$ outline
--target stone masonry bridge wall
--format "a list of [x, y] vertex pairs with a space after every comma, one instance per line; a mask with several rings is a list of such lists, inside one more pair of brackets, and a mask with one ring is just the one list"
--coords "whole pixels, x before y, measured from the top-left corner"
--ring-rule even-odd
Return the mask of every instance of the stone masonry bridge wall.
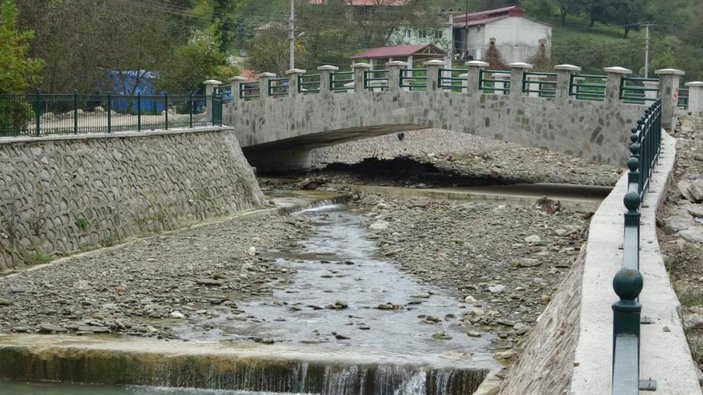
[[102, 245], [108, 245], [127, 238], [180, 227], [207, 219], [257, 207], [261, 203], [262, 193], [231, 129], [210, 128], [205, 129], [135, 133], [97, 134], [74, 136], [52, 136], [40, 138], [17, 138], [0, 140], [0, 271], [44, 261], [50, 255], [60, 255]]

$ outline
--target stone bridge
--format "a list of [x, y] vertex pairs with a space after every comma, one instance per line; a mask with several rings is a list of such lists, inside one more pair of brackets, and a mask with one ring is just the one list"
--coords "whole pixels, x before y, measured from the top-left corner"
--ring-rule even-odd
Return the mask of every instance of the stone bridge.
[[[632, 71], [619, 67], [607, 67], [603, 76], [581, 75], [579, 66], [557, 65], [554, 73], [530, 73], [531, 64], [512, 62], [510, 71], [485, 70], [486, 62], [469, 61], [463, 75], [453, 77], [459, 70], [442, 69], [442, 61], [428, 61], [425, 69], [406, 69], [404, 62], [389, 62], [382, 78], [375, 77], [368, 64], [353, 64], [353, 72], [339, 73], [335, 66], [320, 66], [317, 74], [308, 74], [303, 70], [289, 70], [283, 79], [269, 73], [259, 74], [257, 82], [245, 82], [242, 77], [234, 77], [231, 82], [233, 100], [225, 105], [223, 123], [234, 128], [249, 163], [261, 170], [278, 170], [309, 167], [309, 152], [316, 147], [406, 130], [440, 128], [560, 152], [595, 161], [620, 165], [626, 162], [629, 130], [645, 109], [644, 103], [660, 94], [672, 98], [680, 76], [675, 69], [658, 70], [660, 82], [627, 77]], [[664, 118], [671, 120], [675, 107], [671, 100], [665, 100]], [[632, 81], [640, 83], [638, 88], [627, 88]], [[219, 82], [209, 80], [208, 91]], [[639, 94], [639, 100], [632, 100], [632, 92]], [[670, 120], [663, 126], [671, 128]]]

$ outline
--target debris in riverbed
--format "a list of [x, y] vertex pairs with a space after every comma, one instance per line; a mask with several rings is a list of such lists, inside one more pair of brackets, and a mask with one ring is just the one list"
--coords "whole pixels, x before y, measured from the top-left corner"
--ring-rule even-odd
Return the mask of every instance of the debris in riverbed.
[[555, 213], [561, 209], [561, 204], [559, 200], [552, 200], [545, 196], [536, 201], [533, 205], [534, 208], [550, 214], [550, 215]]

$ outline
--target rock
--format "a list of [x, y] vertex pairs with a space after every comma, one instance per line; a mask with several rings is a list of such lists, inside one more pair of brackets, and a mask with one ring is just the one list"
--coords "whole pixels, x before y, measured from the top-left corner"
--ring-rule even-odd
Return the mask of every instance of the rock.
[[533, 205], [534, 208], [540, 210], [549, 214], [553, 214], [561, 209], [561, 205], [560, 201], [556, 200], [552, 200], [545, 196], [537, 200]]
[[689, 204], [686, 208], [687, 213], [693, 217], [696, 218], [703, 218], [703, 206], [701, 205], [693, 205]]
[[481, 333], [474, 331], [470, 331], [466, 334], [471, 337], [475, 337], [477, 338], [482, 336]]
[[497, 284], [497, 285], [488, 287], [488, 291], [494, 294], [502, 293], [505, 289], [506, 288], [505, 286], [501, 284]]
[[39, 333], [64, 333], [68, 331], [67, 329], [61, 326], [49, 323], [41, 323], [39, 327]]
[[369, 226], [370, 229], [375, 230], [379, 230], [379, 231], [388, 229], [389, 223], [389, 222], [381, 220], [373, 223]]
[[225, 283], [221, 280], [218, 280], [203, 278], [195, 280], [196, 284], [200, 285], [209, 286], [221, 286]]
[[542, 265], [542, 261], [537, 259], [531, 258], [521, 258], [516, 261], [516, 265], [513, 266], [515, 266], [523, 268], [528, 267], [534, 267]]
[[182, 313], [178, 311], [174, 311], [170, 313], [170, 317], [172, 318], [179, 319], [184, 319], [185, 317], [186, 316]]
[[667, 235], [671, 235], [681, 231], [688, 229], [692, 225], [692, 221], [688, 218], [683, 217], [679, 216], [673, 216], [665, 219], [663, 229]]
[[538, 235], [532, 235], [525, 238], [524, 241], [528, 243], [533, 244], [541, 242], [541, 237]]
[[513, 349], [508, 349], [510, 350], [495, 352], [497, 353], [495, 355], [497, 359], [508, 360], [513, 359], [517, 356], [517, 352]]
[[256, 247], [252, 246], [250, 248], [249, 246], [248, 252], [247, 252], [249, 256], [255, 256], [257, 252], [256, 249]]
[[351, 338], [347, 336], [337, 333], [334, 332], [332, 333], [335, 337], [335, 339], [340, 340], [350, 340]]
[[11, 286], [10, 288], [10, 292], [13, 293], [24, 293], [28, 291], [28, 288], [23, 286]]
[[445, 332], [444, 331], [440, 331], [435, 333], [432, 335], [432, 338], [439, 340], [450, 340], [453, 338]]
[[386, 302], [388, 303], [381, 304], [377, 306], [377, 309], [382, 310], [399, 310], [403, 309], [403, 307], [399, 305], [396, 305], [390, 302]]
[[691, 192], [691, 186], [692, 186], [690, 182], [685, 180], [681, 180], [677, 185], [677, 187], [682, 196], [686, 199], [692, 202], [696, 203], [696, 201], [693, 196]]
[[698, 203], [703, 202], [703, 177], [699, 177], [692, 181], [690, 185], [689, 190], [694, 202]]
[[466, 296], [464, 300], [466, 303], [473, 304], [477, 303], [477, 301], [473, 296], [469, 295], [467, 296]]
[[12, 301], [11, 301], [8, 299], [0, 298], [0, 306], [8, 306], [12, 305]]
[[509, 320], [501, 319], [497, 321], [497, 323], [504, 326], [513, 327], [515, 324], [515, 322]]
[[674, 235], [692, 243], [703, 243], [703, 227], [699, 226], [695, 226], [697, 227], [690, 228], [679, 232]]
[[689, 314], [684, 316], [684, 328], [688, 330], [689, 329], [703, 328], [703, 315], [699, 314]]
[[346, 302], [340, 301], [335, 301], [335, 303], [330, 305], [326, 306], [327, 309], [336, 310], [342, 310], [348, 308], [348, 304]]
[[424, 293], [421, 293], [409, 296], [412, 298], [425, 299], [426, 299], [430, 298], [431, 294], [427, 292], [422, 292]]
[[270, 338], [265, 338], [257, 337], [253, 339], [255, 341], [253, 342], [264, 344], [274, 344], [274, 340]]

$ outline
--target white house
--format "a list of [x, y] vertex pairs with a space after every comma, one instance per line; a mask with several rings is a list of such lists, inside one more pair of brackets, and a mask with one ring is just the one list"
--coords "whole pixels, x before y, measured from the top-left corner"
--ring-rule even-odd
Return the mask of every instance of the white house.
[[551, 42], [551, 26], [546, 24], [534, 21], [524, 16], [525, 12], [522, 8], [515, 6], [461, 15], [453, 17], [454, 52], [464, 59], [483, 60], [495, 60], [486, 58], [489, 50], [499, 55], [503, 63], [520, 62], [527, 62], [541, 55], [549, 58]]
[[[515, 62], [526, 62], [535, 59], [538, 55], [549, 57], [551, 42], [551, 26], [526, 18], [524, 9], [515, 6], [479, 12], [458, 14], [451, 17], [452, 23], [448, 22], [425, 26], [401, 26], [393, 30], [388, 42], [389, 46], [420, 44], [432, 44], [452, 54], [455, 59], [466, 60], [487, 60], [493, 66]], [[487, 54], [492, 55], [489, 60]]]

